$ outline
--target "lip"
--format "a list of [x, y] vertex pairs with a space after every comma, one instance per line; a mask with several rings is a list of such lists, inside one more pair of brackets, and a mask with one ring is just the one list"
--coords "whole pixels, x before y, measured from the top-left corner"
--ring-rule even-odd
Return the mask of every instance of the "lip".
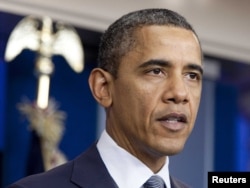
[[161, 124], [162, 125], [171, 131], [176, 132], [181, 130], [185, 128], [187, 124], [187, 116], [185, 114], [179, 113], [170, 113], [166, 115], [157, 119]]

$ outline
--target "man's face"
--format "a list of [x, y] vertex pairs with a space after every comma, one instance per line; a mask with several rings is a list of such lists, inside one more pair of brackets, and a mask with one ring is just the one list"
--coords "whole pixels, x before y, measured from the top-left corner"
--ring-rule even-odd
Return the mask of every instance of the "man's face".
[[113, 80], [111, 86], [111, 91], [112, 103], [107, 111], [108, 115], [107, 120], [107, 131], [119, 145], [137, 157], [141, 159], [147, 156], [154, 157], [159, 157], [176, 154], [181, 151], [184, 146], [185, 142], [193, 128], [197, 113], [200, 100], [202, 84], [202, 67], [200, 46], [196, 37], [191, 31], [179, 28], [164, 26], [148, 26], [140, 29], [136, 32], [137, 42], [136, 47], [123, 57], [118, 72], [118, 78]]

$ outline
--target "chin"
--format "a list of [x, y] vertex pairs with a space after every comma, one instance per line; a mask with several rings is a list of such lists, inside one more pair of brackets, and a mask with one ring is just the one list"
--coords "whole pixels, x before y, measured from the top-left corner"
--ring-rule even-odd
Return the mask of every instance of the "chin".
[[163, 148], [164, 152], [165, 155], [170, 156], [178, 154], [181, 152], [182, 152], [183, 149], [185, 144], [183, 143], [176, 143], [172, 144], [169, 144]]
[[166, 156], [171, 156], [176, 155], [180, 153], [181, 153], [182, 149], [178, 149], [180, 150], [174, 150], [166, 152]]

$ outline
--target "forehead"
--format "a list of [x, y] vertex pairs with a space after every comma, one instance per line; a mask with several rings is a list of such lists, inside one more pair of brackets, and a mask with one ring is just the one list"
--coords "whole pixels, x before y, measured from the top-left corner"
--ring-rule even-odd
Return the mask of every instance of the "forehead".
[[188, 43], [186, 42], [192, 43], [198, 46], [200, 45], [198, 39], [194, 33], [193, 32], [193, 31], [178, 27], [162, 25], [151, 25], [149, 26], [144, 26], [137, 29], [134, 33], [136, 40], [138, 44], [147, 43], [151, 42], [150, 43], [154, 44], [155, 43], [160, 44], [164, 42], [171, 41], [173, 40], [176, 44], [179, 44], [183, 42]]
[[134, 34], [135, 38], [135, 44], [134, 49], [129, 52], [130, 55], [139, 56], [147, 58], [163, 59], [168, 58], [173, 58], [176, 60], [179, 58], [188, 58], [192, 59], [201, 63], [202, 58], [202, 54], [199, 42], [195, 34], [190, 30], [185, 29], [177, 27], [169, 26], [162, 26], [154, 25], [152, 26], [145, 26], [140, 28], [136, 30]]

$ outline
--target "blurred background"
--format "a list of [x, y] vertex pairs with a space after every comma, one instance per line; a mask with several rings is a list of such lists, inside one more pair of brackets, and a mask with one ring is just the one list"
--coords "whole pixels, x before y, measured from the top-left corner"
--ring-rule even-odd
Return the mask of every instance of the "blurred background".
[[[50, 97], [54, 98], [59, 104], [59, 109], [66, 113], [65, 126], [65, 131], [59, 147], [69, 161], [78, 155], [97, 139], [102, 129], [105, 120], [103, 110], [96, 103], [91, 95], [87, 82], [88, 76], [92, 68], [96, 66], [96, 62], [98, 46], [101, 35], [108, 25], [122, 15], [130, 11], [145, 8], [169, 8], [182, 14], [193, 26], [200, 37], [205, 57], [204, 61], [205, 67], [203, 90], [200, 109], [194, 130], [183, 152], [170, 158], [170, 169], [172, 174], [190, 184], [195, 188], [207, 188], [207, 171], [250, 171], [250, 36], [250, 26], [249, 22], [250, 14], [250, 1], [246, 0], [188, 0], [159, 0], [155, 1], [147, 0], [128, 1], [110, 0], [56, 0], [52, 1], [46, 0], [0, 0], [0, 187], [3, 187], [27, 175], [30, 158], [39, 159], [39, 152], [31, 154], [30, 149], [34, 141], [32, 134], [29, 128], [29, 123], [19, 112], [17, 106], [23, 99], [35, 100], [36, 96], [37, 82], [34, 72], [36, 54], [29, 50], [25, 50], [11, 62], [6, 62], [4, 56], [6, 47], [10, 34], [18, 23], [26, 16], [30, 15], [43, 16], [50, 16], [54, 22], [61, 21], [74, 27], [79, 35], [84, 48], [85, 58], [84, 56], [85, 67], [84, 71], [78, 74], [73, 71], [63, 57], [54, 55], [53, 60], [55, 67], [55, 71], [51, 78]], [[38, 159], [32, 166], [39, 166]], [[69, 45], [68, 50], [72, 50]]]

